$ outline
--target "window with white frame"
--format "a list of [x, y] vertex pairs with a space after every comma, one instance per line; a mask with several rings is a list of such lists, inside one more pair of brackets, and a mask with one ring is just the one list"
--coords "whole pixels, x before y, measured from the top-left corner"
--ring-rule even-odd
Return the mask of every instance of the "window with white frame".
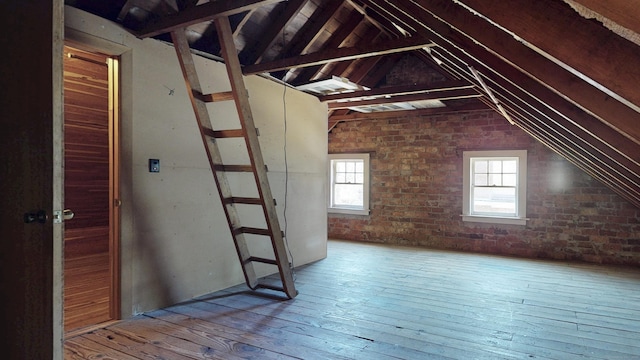
[[329, 154], [329, 181], [330, 185], [328, 211], [332, 213], [338, 213], [362, 215], [369, 215], [369, 154]]
[[463, 221], [526, 225], [526, 184], [527, 150], [499, 150], [497, 151], [464, 151], [463, 156], [464, 165], [463, 198]]

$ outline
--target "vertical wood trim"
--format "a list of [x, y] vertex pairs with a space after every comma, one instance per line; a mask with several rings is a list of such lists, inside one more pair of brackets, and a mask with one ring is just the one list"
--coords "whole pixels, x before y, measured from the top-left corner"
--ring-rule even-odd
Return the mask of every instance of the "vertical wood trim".
[[[62, 0], [53, 0], [52, 28], [53, 32], [52, 41], [52, 91], [53, 113], [52, 119], [53, 125], [53, 179], [52, 183], [53, 193], [52, 205], [54, 210], [62, 210], [64, 197], [63, 162], [64, 158], [63, 135], [64, 124], [63, 109], [64, 105], [63, 90], [64, 86], [63, 73], [64, 25], [64, 4]], [[63, 360], [64, 330], [64, 299], [63, 295], [64, 283], [63, 277], [64, 259], [64, 224], [53, 224], [53, 266], [52, 270], [53, 286], [52, 318], [52, 333], [53, 337], [52, 360]]]
[[110, 315], [111, 319], [119, 319], [121, 311], [120, 306], [120, 205], [120, 121], [119, 89], [120, 87], [119, 79], [120, 75], [119, 66], [119, 59], [115, 58], [108, 58], [107, 63], [109, 68], [108, 72], [109, 78], [109, 148], [109, 212], [110, 216], [109, 245], [111, 289], [110, 300]]

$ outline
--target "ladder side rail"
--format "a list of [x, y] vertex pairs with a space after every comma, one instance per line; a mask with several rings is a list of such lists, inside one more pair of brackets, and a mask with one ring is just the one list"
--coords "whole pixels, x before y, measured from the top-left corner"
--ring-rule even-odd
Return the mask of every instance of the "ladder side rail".
[[268, 227], [271, 232], [271, 239], [285, 293], [291, 298], [297, 295], [281, 229], [279, 223], [265, 167], [255, 126], [249, 102], [248, 93], [244, 83], [243, 76], [235, 45], [233, 41], [233, 36], [228, 17], [220, 17], [214, 21], [227, 71], [235, 98], [241, 125], [244, 131], [247, 147], [253, 168], [260, 197], [263, 201], [262, 205]]
[[247, 285], [252, 289], [257, 288], [257, 279], [253, 265], [245, 262], [250, 256], [244, 235], [234, 233], [234, 229], [240, 226], [240, 218], [234, 206], [229, 204], [224, 204], [224, 200], [232, 197], [231, 189], [224, 171], [217, 169], [222, 163], [222, 158], [216, 142], [212, 139], [208, 139], [204, 129], [212, 129], [212, 125], [206, 105], [206, 103], [194, 96], [193, 91], [202, 92], [201, 86], [196, 70], [195, 65], [186, 36], [183, 28], [170, 32], [184, 78], [187, 90], [195, 115], [198, 126], [211, 168], [219, 195], [223, 203], [223, 207], [238, 256], [242, 265], [243, 272]]

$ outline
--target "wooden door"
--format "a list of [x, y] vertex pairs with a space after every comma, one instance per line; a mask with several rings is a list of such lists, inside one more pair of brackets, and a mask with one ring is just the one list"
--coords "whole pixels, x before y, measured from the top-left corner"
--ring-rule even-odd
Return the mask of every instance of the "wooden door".
[[65, 155], [64, 206], [75, 214], [73, 219], [65, 221], [64, 244], [64, 308], [65, 332], [105, 322], [117, 318], [117, 272], [117, 218], [113, 213], [117, 179], [113, 170], [117, 166], [114, 155], [117, 149], [113, 101], [116, 96], [110, 58], [106, 55], [89, 52], [66, 46], [64, 50], [64, 143]]
[[[62, 225], [52, 223], [52, 212], [61, 207], [61, 148], [62, 124], [61, 111], [62, 87], [61, 83], [62, 69], [62, 2], [57, 0], [50, 2], [27, 0], [16, 2], [0, 1], [0, 46], [4, 51], [0, 59], [0, 76], [2, 87], [0, 94], [0, 189], [0, 279], [2, 290], [0, 305], [0, 348], [4, 359], [60, 359], [62, 354], [60, 327], [60, 279], [53, 276], [60, 259]], [[36, 216], [33, 221], [24, 214], [41, 212], [41, 216]]]

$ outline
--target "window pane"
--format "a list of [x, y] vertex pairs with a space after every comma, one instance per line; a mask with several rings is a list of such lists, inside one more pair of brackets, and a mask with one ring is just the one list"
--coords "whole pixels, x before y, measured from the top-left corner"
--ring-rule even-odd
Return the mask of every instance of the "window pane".
[[517, 185], [516, 180], [516, 174], [506, 174], [504, 175], [503, 176], [503, 186], [515, 186]]
[[502, 178], [501, 180], [502, 175], [500, 174], [489, 174], [488, 183], [489, 186], [502, 186]]
[[334, 206], [347, 206], [364, 207], [363, 185], [343, 184], [336, 184], [334, 187]]
[[345, 170], [345, 162], [341, 161], [337, 161], [336, 164], [336, 172], [344, 172]]
[[363, 173], [364, 171], [364, 162], [361, 161], [356, 163], [356, 169], [355, 171], [359, 173]]
[[487, 175], [485, 174], [475, 174], [474, 177], [474, 185], [477, 186], [487, 186]]
[[474, 188], [473, 190], [472, 209], [475, 214], [504, 215], [516, 216], [516, 188], [497, 188]]
[[351, 184], [355, 183], [355, 174], [351, 173], [347, 173], [346, 176], [346, 181], [344, 182]]
[[489, 162], [489, 173], [501, 173], [502, 171], [502, 161], [498, 160], [492, 160], [490, 161]]
[[355, 162], [346, 162], [346, 171], [349, 172], [354, 172], [355, 170]]
[[355, 182], [359, 184], [363, 184], [364, 182], [364, 175], [361, 173], [357, 174], [356, 175]]
[[338, 183], [345, 183], [346, 181], [346, 177], [345, 173], [336, 173], [335, 178], [335, 182]]
[[517, 161], [513, 160], [508, 160], [503, 162], [503, 173], [511, 173], [515, 174], [517, 171]]
[[487, 161], [475, 161], [474, 164], [474, 172], [477, 173], [486, 173], [487, 171]]

